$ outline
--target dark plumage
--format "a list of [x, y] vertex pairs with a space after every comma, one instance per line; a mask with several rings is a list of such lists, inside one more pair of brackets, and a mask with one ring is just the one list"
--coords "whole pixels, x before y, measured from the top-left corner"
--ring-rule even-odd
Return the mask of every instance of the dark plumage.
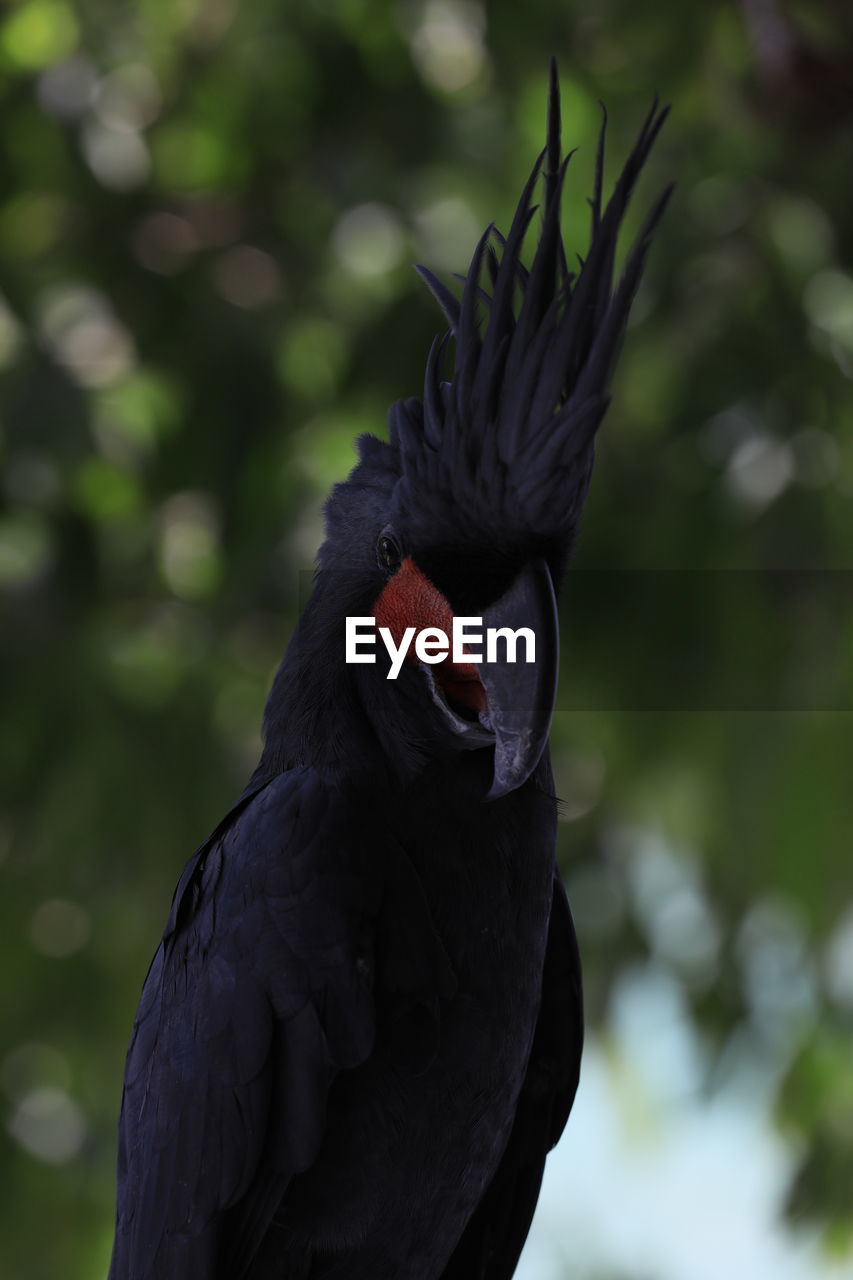
[[[589, 482], [594, 434], [607, 406], [607, 384], [651, 234], [669, 193], [658, 199], [613, 289], [614, 250], [625, 205], [665, 114], [653, 107], [606, 208], [602, 208], [603, 129], [587, 257], [575, 276], [567, 266], [558, 216], [567, 161], [561, 159], [556, 71], [553, 67], [547, 148], [534, 168], [505, 241], [490, 227], [476, 248], [460, 299], [421, 267], [452, 327], [456, 350], [452, 381], [441, 381], [448, 338], [433, 346], [423, 396], [392, 408], [390, 443], [362, 436], [359, 463], [331, 495], [315, 587], [269, 695], [262, 759], [244, 794], [190, 861], [178, 885], [166, 931], [145, 983], [128, 1054], [120, 1128], [117, 1231], [110, 1280], [332, 1280], [502, 1280], [512, 1275], [530, 1223], [547, 1153], [563, 1130], [576, 1090], [582, 1041], [580, 974], [573, 924], [555, 862], [556, 808], [546, 742], [556, 676], [557, 635], [553, 585], [562, 576]], [[393, 682], [380, 647], [376, 666], [344, 663], [344, 618], [374, 614], [397, 634], [406, 623], [423, 627], [452, 612], [537, 630], [536, 666], [407, 663]], [[520, 263], [543, 158], [545, 195], [538, 246], [529, 273]]]

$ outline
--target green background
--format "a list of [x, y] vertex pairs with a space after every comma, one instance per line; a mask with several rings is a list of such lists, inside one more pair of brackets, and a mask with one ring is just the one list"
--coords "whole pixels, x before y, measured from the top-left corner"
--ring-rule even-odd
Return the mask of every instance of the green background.
[[[640, 189], [631, 225], [671, 176], [679, 187], [655, 246], [622, 359], [565, 607], [563, 688], [553, 736], [558, 787], [565, 801], [561, 853], [578, 918], [591, 1023], [607, 1046], [609, 999], [621, 975], [653, 962], [673, 974], [705, 1046], [709, 1094], [735, 1043], [773, 1067], [773, 1114], [798, 1153], [785, 1204], [793, 1229], [817, 1227], [828, 1253], [846, 1257], [853, 1220], [853, 953], [851, 731], [853, 500], [852, 31], [842, 5], [675, 4], [674, 0], [461, 3], [456, 0], [145, 0], [135, 6], [23, 0], [0, 18], [0, 938], [1, 1270], [20, 1280], [103, 1278], [111, 1240], [115, 1116], [131, 1014], [181, 866], [239, 790], [257, 755], [260, 712], [320, 536], [322, 496], [351, 466], [353, 435], [383, 428], [389, 402], [417, 392], [438, 316], [410, 264], [460, 271], [488, 220], [503, 227], [542, 138], [548, 55], [561, 59], [566, 145], [578, 145], [566, 208], [567, 234], [583, 253], [599, 97], [610, 110], [611, 179], [656, 90], [674, 109]], [[641, 1257], [626, 1280], [650, 1275]]]

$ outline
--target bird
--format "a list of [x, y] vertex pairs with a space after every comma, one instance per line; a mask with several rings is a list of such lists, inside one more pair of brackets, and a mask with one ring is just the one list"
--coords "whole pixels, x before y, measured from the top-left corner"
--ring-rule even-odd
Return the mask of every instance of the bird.
[[[668, 111], [655, 100], [606, 202], [603, 197], [606, 112], [598, 140], [587, 252], [570, 265], [561, 227], [561, 195], [571, 154], [562, 154], [559, 76], [551, 60], [545, 146], [533, 165], [505, 237], [490, 223], [455, 291], [425, 267], [417, 268], [448, 322], [426, 359], [422, 398], [399, 400], [389, 411], [388, 439], [368, 432], [357, 439], [358, 462], [329, 495], [313, 587], [267, 697], [260, 760], [242, 794], [185, 866], [142, 991], [127, 1054], [119, 1124], [115, 1235], [109, 1280], [510, 1280], [528, 1233], [547, 1155], [563, 1132], [578, 1086], [583, 1037], [580, 958], [571, 912], [556, 860], [558, 806], [548, 748], [559, 657], [558, 603], [590, 482], [596, 432], [608, 407], [610, 379], [651, 241], [672, 188], [656, 197], [617, 275], [614, 258], [627, 203]], [[500, 636], [526, 627], [535, 638], [535, 660], [511, 662], [508, 642], [488, 663], [468, 646], [422, 662], [409, 643], [395, 679], [379, 645], [370, 660], [345, 662], [346, 619], [367, 619], [401, 647], [410, 635], [477, 620]], [[539, 217], [535, 251], [525, 252], [530, 225]]]

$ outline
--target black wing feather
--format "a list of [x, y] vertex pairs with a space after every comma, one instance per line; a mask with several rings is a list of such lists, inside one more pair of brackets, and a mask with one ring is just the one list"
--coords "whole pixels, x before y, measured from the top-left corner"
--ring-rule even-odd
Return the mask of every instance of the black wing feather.
[[578, 1085], [583, 1037], [583, 1021], [580, 961], [570, 908], [560, 876], [555, 881], [539, 1015], [525, 1081], [520, 1094], [511, 1135], [499, 1167], [442, 1276], [442, 1280], [511, 1280], [530, 1227], [539, 1193], [547, 1153], [558, 1141], [569, 1115]]
[[249, 799], [192, 859], [177, 891], [169, 926], [146, 979], [128, 1055], [120, 1125], [118, 1212], [110, 1280], [211, 1279], [226, 1256], [231, 1277], [244, 1274], [292, 1177], [311, 1164], [322, 1141], [327, 1090], [336, 1072], [365, 1060], [373, 1044], [373, 1000], [355, 959], [362, 904], [347, 825], [327, 786], [305, 769], [279, 776]]

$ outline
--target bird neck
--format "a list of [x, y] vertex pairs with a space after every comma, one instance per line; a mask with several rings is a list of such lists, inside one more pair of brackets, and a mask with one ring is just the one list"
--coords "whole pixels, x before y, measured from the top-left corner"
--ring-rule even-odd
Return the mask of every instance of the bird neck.
[[370, 772], [381, 765], [379, 744], [361, 707], [354, 668], [344, 662], [344, 624], [346, 605], [337, 600], [327, 579], [320, 573], [273, 682], [264, 714], [264, 748], [255, 776], [271, 777], [292, 767], [310, 766], [336, 780], [344, 773]]

